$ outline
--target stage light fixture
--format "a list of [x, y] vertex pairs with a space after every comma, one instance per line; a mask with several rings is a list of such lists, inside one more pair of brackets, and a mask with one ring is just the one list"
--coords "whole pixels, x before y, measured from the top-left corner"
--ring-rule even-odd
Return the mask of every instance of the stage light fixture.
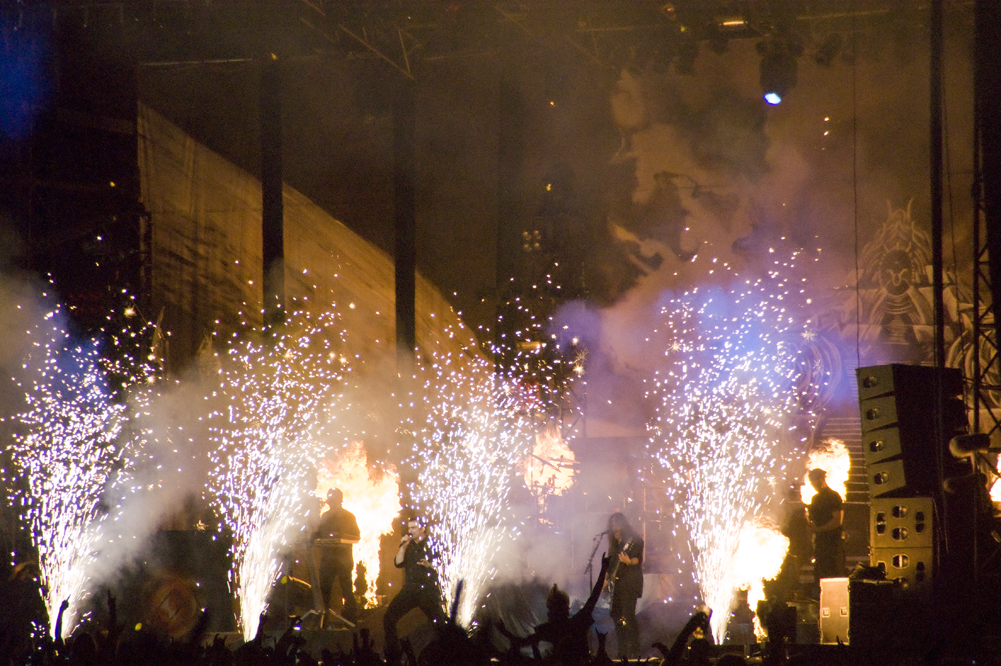
[[757, 49], [762, 57], [760, 65], [760, 77], [759, 81], [763, 91], [764, 99], [768, 104], [775, 105], [780, 104], [788, 91], [796, 85], [798, 64], [796, 57], [802, 53], [802, 48], [778, 38], [773, 38], [757, 44]]

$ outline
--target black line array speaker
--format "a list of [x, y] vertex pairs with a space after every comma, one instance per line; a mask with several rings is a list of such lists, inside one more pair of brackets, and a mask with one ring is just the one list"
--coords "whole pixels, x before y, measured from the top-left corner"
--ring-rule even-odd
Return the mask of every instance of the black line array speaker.
[[[966, 425], [966, 408], [959, 396], [963, 391], [962, 374], [958, 369], [945, 368], [940, 375], [945, 397], [943, 418], [945, 425], [944, 441], [936, 442], [937, 380], [939, 371], [933, 367], [892, 364], [857, 369], [862, 437], [870, 494], [874, 498], [932, 494], [938, 488], [938, 461], [953, 433]], [[946, 464], [954, 463], [946, 452]]]
[[[860, 402], [872, 398], [900, 393], [919, 394], [923, 391], [933, 398], [935, 387], [935, 368], [927, 366], [919, 366], [896, 364], [881, 365], [857, 369]], [[962, 375], [958, 369], [946, 368], [942, 376], [945, 395], [959, 395], [963, 392]]]
[[873, 549], [896, 548], [932, 548], [934, 544], [933, 500], [929, 497], [891, 498], [882, 497], [871, 500], [870, 513], [870, 527], [871, 545]]
[[871, 565], [885, 571], [887, 580], [897, 581], [905, 588], [913, 588], [917, 586], [923, 586], [931, 582], [933, 571], [933, 548], [901, 548], [872, 548], [870, 556]]

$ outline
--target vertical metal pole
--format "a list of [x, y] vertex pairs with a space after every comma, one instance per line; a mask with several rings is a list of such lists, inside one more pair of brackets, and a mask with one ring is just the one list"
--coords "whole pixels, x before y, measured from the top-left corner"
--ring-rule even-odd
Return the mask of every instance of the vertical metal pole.
[[413, 373], [416, 344], [416, 310], [415, 303], [416, 281], [415, 155], [415, 84], [408, 80], [399, 82], [393, 108], [394, 150], [394, 217], [395, 239], [395, 286], [397, 353], [398, 372], [407, 378]]
[[397, 459], [399, 463], [401, 502], [405, 508], [414, 508], [411, 489], [418, 479], [412, 467], [403, 463], [418, 443], [413, 435], [418, 386], [413, 379], [416, 368], [416, 218], [415, 191], [416, 169], [415, 132], [415, 83], [409, 80], [395, 82], [397, 87], [392, 105], [394, 152], [393, 185], [394, 189], [396, 350], [401, 413], [397, 437]]
[[[933, 297], [935, 332], [934, 337], [935, 393], [935, 451], [937, 487], [941, 489], [945, 471], [945, 456], [948, 455], [944, 430], [944, 384], [942, 375], [945, 362], [944, 338], [943, 263], [942, 237], [943, 233], [943, 195], [942, 191], [943, 151], [942, 120], [943, 0], [932, 0], [930, 8], [930, 175], [932, 255], [933, 271]], [[949, 551], [948, 527], [949, 505], [948, 493], [939, 492], [941, 526], [937, 562], [935, 566], [938, 571], [944, 571], [944, 557]]]
[[932, 0], [931, 33], [930, 99], [930, 159], [931, 189], [931, 223], [933, 262], [933, 288], [935, 331], [934, 354], [935, 367], [941, 368], [945, 366], [943, 279], [943, 177], [942, 63], [943, 49], [943, 22], [942, 0]]
[[262, 60], [260, 76], [261, 175], [262, 191], [262, 250], [264, 326], [270, 334], [276, 333], [285, 320], [283, 211], [282, 188], [283, 184], [280, 64], [275, 54], [270, 54]]

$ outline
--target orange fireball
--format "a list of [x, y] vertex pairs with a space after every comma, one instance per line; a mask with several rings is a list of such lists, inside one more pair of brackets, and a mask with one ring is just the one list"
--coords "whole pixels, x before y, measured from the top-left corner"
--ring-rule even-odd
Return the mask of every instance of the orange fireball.
[[323, 460], [318, 466], [316, 495], [325, 499], [328, 490], [335, 487], [344, 492], [343, 507], [355, 515], [361, 532], [361, 540], [354, 547], [355, 562], [364, 563], [368, 585], [365, 597], [365, 606], [370, 607], [377, 605], [375, 583], [379, 575], [379, 558], [380, 536], [393, 532], [393, 521], [401, 511], [399, 495], [399, 477], [394, 467], [388, 466], [382, 470], [369, 469], [366, 452], [361, 442], [354, 442], [337, 457]]

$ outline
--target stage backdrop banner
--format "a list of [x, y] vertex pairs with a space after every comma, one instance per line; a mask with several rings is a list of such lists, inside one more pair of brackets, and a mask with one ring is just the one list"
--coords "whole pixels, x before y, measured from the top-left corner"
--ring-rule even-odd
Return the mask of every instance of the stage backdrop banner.
[[[176, 362], [189, 363], [217, 330], [215, 348], [245, 321], [260, 326], [262, 317], [262, 209], [260, 180], [201, 144], [150, 107], [140, 104], [138, 122], [142, 202], [150, 214], [149, 244], [153, 313], [142, 313], [154, 321], [162, 310], [164, 330], [170, 331], [170, 358]], [[285, 280], [286, 302], [306, 297], [319, 310], [336, 301], [348, 332], [348, 352], [368, 361], [393, 358], [395, 347], [395, 285], [393, 257], [373, 246], [287, 184], [283, 189]], [[468, 351], [473, 336], [434, 285], [418, 274], [416, 285], [416, 331], [418, 347], [426, 351], [477, 353]]]

